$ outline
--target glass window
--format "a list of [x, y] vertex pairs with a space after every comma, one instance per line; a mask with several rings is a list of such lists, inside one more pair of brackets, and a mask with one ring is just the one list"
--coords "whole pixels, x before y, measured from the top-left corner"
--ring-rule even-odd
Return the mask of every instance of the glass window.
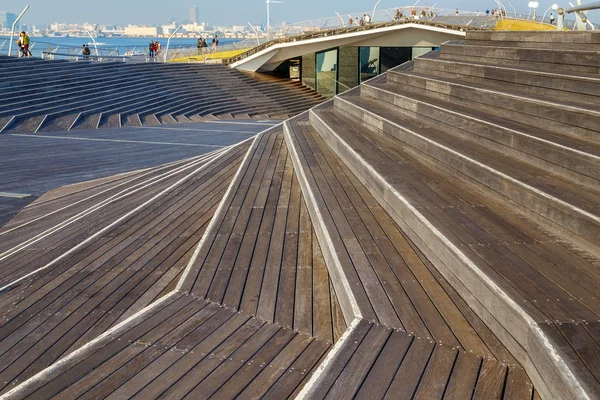
[[373, 77], [378, 75], [380, 72], [380, 47], [360, 47], [359, 52], [359, 57], [360, 81], [361, 83]]
[[324, 96], [329, 97], [335, 96], [336, 92], [338, 76], [337, 73], [338, 53], [337, 49], [327, 51], [316, 54], [316, 80], [317, 92]]
[[413, 47], [412, 50], [412, 59], [414, 59], [418, 57], [431, 51], [436, 48], [428, 47]]

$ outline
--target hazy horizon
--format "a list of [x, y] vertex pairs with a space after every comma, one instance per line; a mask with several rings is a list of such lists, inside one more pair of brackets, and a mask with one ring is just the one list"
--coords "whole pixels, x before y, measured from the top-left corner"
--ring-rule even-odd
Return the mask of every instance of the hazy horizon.
[[[175, 3], [159, 0], [128, 0], [125, 4], [124, 0], [107, 0], [74, 6], [74, 0], [30, 0], [26, 3], [13, 3], [2, 5], [0, 11], [7, 11], [19, 14], [27, 3], [31, 7], [21, 22], [27, 24], [50, 24], [55, 22], [74, 23], [114, 24], [118, 25], [129, 24], [165, 24], [171, 16], [178, 21], [189, 20], [189, 8], [196, 6], [200, 8], [200, 20], [215, 25], [245, 25], [249, 22], [260, 25], [266, 18], [266, 6], [264, 0], [243, 1], [229, 0], [222, 0], [202, 6], [200, 0], [181, 0]], [[331, 0], [325, 3], [318, 0], [307, 0], [301, 1], [283, 0], [284, 4], [271, 4], [271, 19], [274, 24], [282, 22], [296, 22], [335, 15], [336, 11], [342, 14], [354, 14], [373, 9], [375, 2]], [[417, 6], [432, 5], [437, 3], [436, 7], [474, 11], [496, 8], [495, 1], [478, 1], [472, 0], [456, 1], [442, 0], [437, 2], [433, 1], [420, 1]], [[389, 0], [382, 0], [377, 9], [382, 9], [413, 5], [414, 1], [404, 4]], [[519, 13], [528, 13], [527, 2], [514, 0], [513, 4]], [[546, 9], [552, 5], [553, 1], [539, 1], [538, 14], [543, 14]], [[562, 4], [558, 2], [560, 6], [567, 7], [568, 3]], [[512, 8], [504, 1], [510, 12]]]

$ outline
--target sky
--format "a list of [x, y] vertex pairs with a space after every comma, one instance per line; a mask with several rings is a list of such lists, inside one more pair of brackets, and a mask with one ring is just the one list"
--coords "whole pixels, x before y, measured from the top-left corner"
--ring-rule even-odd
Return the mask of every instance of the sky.
[[[189, 19], [189, 7], [196, 6], [200, 7], [201, 20], [216, 25], [245, 25], [249, 22], [257, 25], [265, 21], [266, 7], [264, 0], [143, 0], [79, 0], [27, 0], [20, 2], [1, 0], [0, 11], [9, 11], [18, 14], [27, 3], [31, 7], [21, 22], [31, 24], [48, 24], [53, 22], [115, 24], [148, 24], [152, 25], [166, 23], [170, 17], [180, 21]], [[376, 1], [348, 0], [282, 0], [284, 4], [271, 4], [272, 22], [296, 22], [335, 15], [336, 11], [342, 14], [350, 14], [372, 10]], [[495, 8], [494, 0], [439, 0], [436, 7], [474, 11]], [[411, 5], [417, 0], [411, 0], [404, 3], [393, 0], [382, 0], [377, 9], [383, 9]], [[511, 0], [518, 12], [527, 13], [527, 0]], [[553, 0], [537, 0], [540, 4], [539, 9], [544, 10], [552, 5]], [[427, 0], [421, 0], [419, 6], [425, 5]], [[428, 0], [430, 5], [435, 4], [436, 0]], [[560, 1], [558, 5], [567, 6], [568, 0], [563, 5]], [[584, 4], [592, 1], [584, 0]]]

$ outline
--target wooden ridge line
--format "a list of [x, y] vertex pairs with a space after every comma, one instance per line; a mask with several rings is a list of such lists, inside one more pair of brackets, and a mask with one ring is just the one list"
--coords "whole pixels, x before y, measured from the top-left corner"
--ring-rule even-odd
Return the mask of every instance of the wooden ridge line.
[[[532, 333], [535, 339], [539, 340], [541, 345], [546, 348], [556, 367], [568, 382], [579, 399], [591, 399], [588, 395], [556, 348], [540, 327], [526, 311], [517, 303], [495, 282], [491, 279], [421, 213], [399, 192], [389, 183], [359, 154], [328, 125], [317, 113], [311, 112], [311, 117], [319, 120], [321, 124], [327, 128], [331, 135], [337, 138], [337, 142], [366, 168], [373, 177], [406, 207], [410, 214], [441, 242], [451, 253], [459, 259], [461, 263], [474, 273], [483, 284], [512, 310], [516, 315], [523, 320]], [[365, 179], [352, 168], [350, 168], [361, 180]]]
[[[15, 280], [0, 288], [0, 293], [1, 293], [10, 287], [35, 274], [46, 269], [75, 252], [128, 218], [149, 205], [173, 189], [179, 186], [196, 174], [211, 165], [234, 148], [244, 143], [244, 141], [228, 147], [227, 150], [217, 155], [196, 169], [173, 184], [163, 190], [145, 202], [119, 218], [104, 228], [100, 230], [50, 262], [44, 266], [37, 269]], [[192, 168], [198, 164], [193, 165], [184, 169]]]
[[[166, 301], [179, 294], [184, 294], [181, 290], [181, 286], [193, 262], [190, 262], [179, 281], [178, 286], [170, 292], [108, 330], [60, 359], [28, 379], [24, 381], [8, 392], [0, 396], [0, 400], [12, 398], [18, 398], [19, 394], [39, 380], [51, 380], [59, 372], [60, 368], [71, 363], [76, 363], [79, 357], [84, 357], [87, 352], [93, 350], [95, 346], [101, 345], [104, 341], [109, 340], [119, 335], [122, 330], [126, 329], [128, 324], [137, 319], [143, 317], [157, 308]], [[282, 124], [280, 124], [234, 145], [230, 146], [209, 163], [212, 163], [236, 147], [242, 145], [251, 140], [256, 140], [253, 145], [261, 135], [277, 127]], [[217, 210], [223, 212], [222, 207], [228, 194], [230, 194], [237, 178], [241, 173], [243, 164], [250, 157], [252, 146], [246, 154], [244, 161], [237, 172]], [[214, 215], [211, 224], [204, 233], [201, 241], [197, 247], [194, 254], [197, 257], [201, 244], [205, 242], [205, 238], [213, 225], [212, 223], [215, 219]]]
[[[261, 132], [255, 136], [240, 143], [244, 143], [247, 141], [254, 140], [247, 152], [222, 199], [210, 222], [187, 265], [181, 277], [175, 290], [181, 290], [187, 293], [192, 288], [194, 281], [190, 284], [186, 281], [189, 274], [201, 251], [205, 245], [207, 239], [212, 231], [216, 229], [216, 225], [220, 215], [224, 217], [228, 210], [224, 206], [229, 198], [235, 195], [233, 188], [240, 183], [243, 178], [243, 172], [247, 167], [254, 152], [263, 136], [274, 130], [281, 127], [282, 123], [280, 123], [271, 128]], [[186, 283], [187, 287], [183, 288]]]
[[[211, 156], [192, 161], [188, 164], [158, 176], [139, 183], [129, 188], [127, 188], [95, 205], [90, 207], [76, 215], [71, 217], [49, 229], [6, 251], [0, 255], [0, 261], [5, 259], [30, 246], [73, 223], [90, 214], [101, 209], [115, 201], [120, 200], [148, 187], [174, 176], [186, 170], [202, 164], [204, 161], [213, 159], [220, 154], [211, 153]], [[137, 188], [134, 190], [130, 189]]]
[[[317, 234], [317, 237], [321, 239], [323, 244], [322, 250], [326, 260], [329, 259], [328, 265], [337, 270], [341, 278], [341, 283], [344, 289], [344, 293], [339, 293], [338, 301], [340, 301], [340, 297], [346, 299], [352, 313], [353, 320], [356, 318], [363, 319], [362, 313], [353, 294], [352, 288], [342, 267], [341, 262], [336, 252], [330, 235], [325, 226], [325, 222], [315, 199], [315, 195], [308, 181], [298, 153], [290, 134], [288, 124], [284, 122], [284, 137], [294, 166], [295, 172], [306, 200], [308, 207], [307, 207]], [[350, 316], [344, 315], [345, 319], [348, 321]], [[297, 118], [307, 114], [306, 112], [299, 115]]]
[[194, 161], [198, 161], [223, 150], [218, 150], [188, 159], [165, 164], [155, 168], [149, 168], [138, 170], [141, 171], [145, 171], [143, 173], [116, 185], [97, 193], [53, 211], [31, 220], [0, 233], [1, 236], [22, 228], [40, 220], [65, 210], [83, 202], [90, 200], [112, 190], [136, 180], [144, 177], [158, 171], [166, 169], [175, 165]]

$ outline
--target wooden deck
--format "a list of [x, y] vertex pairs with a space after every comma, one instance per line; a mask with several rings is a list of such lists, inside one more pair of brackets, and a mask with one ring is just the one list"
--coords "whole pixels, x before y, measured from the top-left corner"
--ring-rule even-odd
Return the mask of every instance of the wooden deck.
[[307, 388], [306, 397], [313, 399], [459, 399], [532, 399], [534, 395], [533, 388], [522, 368], [466, 352], [454, 347], [438, 344], [431, 340], [409, 334], [380, 325], [361, 320], [351, 331], [347, 338], [347, 342], [333, 358], [322, 374], [322, 378]]
[[234, 185], [230, 195], [221, 205], [225, 211], [216, 217], [215, 224], [202, 248], [208, 250], [200, 253], [183, 287], [194, 295], [235, 308], [270, 322], [275, 322], [285, 327], [331, 342], [335, 341], [347, 327], [344, 320], [323, 259], [297, 178], [280, 128], [262, 135], [249, 153], [247, 166]]
[[2, 276], [0, 343], [0, 384], [5, 391], [47, 367], [66, 354], [78, 348], [174, 289], [195, 248], [248, 148], [247, 143], [225, 153], [190, 160], [127, 175], [55, 191], [41, 198], [1, 231], [2, 243], [0, 269]]
[[19, 397], [30, 399], [52, 398], [63, 399], [133, 398], [138, 399], [163, 398], [215, 398], [224, 399], [261, 397], [277, 399], [290, 397], [306, 380], [330, 345], [325, 342], [250, 316], [188, 295], [176, 294], [134, 322], [129, 328], [64, 364], [60, 370], [52, 373], [52, 379], [42, 379], [19, 393]]

